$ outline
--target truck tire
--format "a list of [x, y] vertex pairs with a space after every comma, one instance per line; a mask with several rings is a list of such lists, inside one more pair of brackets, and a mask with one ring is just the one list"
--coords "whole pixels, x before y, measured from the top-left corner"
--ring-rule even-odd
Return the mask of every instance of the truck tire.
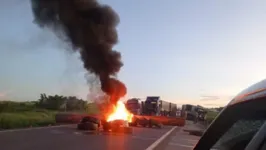
[[99, 129], [99, 128], [98, 124], [96, 124], [91, 122], [88, 122], [84, 123], [80, 123], [77, 125], [77, 129], [80, 130], [90, 130], [94, 131]]

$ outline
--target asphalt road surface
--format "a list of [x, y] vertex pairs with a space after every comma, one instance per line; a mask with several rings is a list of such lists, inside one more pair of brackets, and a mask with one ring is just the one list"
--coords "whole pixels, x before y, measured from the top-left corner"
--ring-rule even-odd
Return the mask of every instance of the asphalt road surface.
[[84, 131], [80, 131], [76, 129], [76, 126], [63, 126], [65, 127], [49, 128], [36, 129], [28, 130], [24, 130], [9, 132], [0, 132], [0, 149], [3, 150], [144, 150], [150, 146], [154, 142], [173, 127], [164, 127], [163, 129], [139, 128], [133, 128], [133, 134], [97, 134]]
[[191, 135], [187, 132], [183, 131], [183, 129], [192, 130], [203, 130], [207, 128], [202, 126], [201, 124], [200, 126], [189, 121], [187, 121], [186, 124], [186, 126], [180, 129], [180, 128], [175, 130], [168, 136], [162, 144], [161, 143], [157, 149], [162, 150], [193, 150], [194, 146], [196, 145], [200, 138], [199, 136]]
[[164, 147], [163, 147], [160, 149], [167, 150], [193, 150], [194, 146], [196, 145], [200, 138], [200, 137], [192, 135], [188, 135], [190, 134], [187, 132], [185, 132], [181, 130], [179, 130], [172, 134], [174, 136], [169, 137], [168, 145]]

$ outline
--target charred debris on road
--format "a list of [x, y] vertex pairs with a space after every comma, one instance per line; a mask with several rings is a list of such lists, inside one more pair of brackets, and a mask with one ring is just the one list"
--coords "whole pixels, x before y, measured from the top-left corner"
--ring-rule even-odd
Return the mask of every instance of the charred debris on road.
[[[123, 120], [115, 120], [108, 122], [104, 119], [100, 119], [96, 117], [90, 116], [85, 116], [87, 117], [83, 117], [83, 118], [79, 124], [78, 122], [77, 129], [82, 130], [87, 130], [101, 132], [107, 132], [124, 133], [131, 134], [133, 131], [132, 124], [127, 121]], [[142, 126], [148, 127], [150, 128], [154, 127], [158, 128], [162, 128], [162, 124], [159, 123], [151, 119], [150, 120], [146, 119], [143, 119], [142, 122]]]

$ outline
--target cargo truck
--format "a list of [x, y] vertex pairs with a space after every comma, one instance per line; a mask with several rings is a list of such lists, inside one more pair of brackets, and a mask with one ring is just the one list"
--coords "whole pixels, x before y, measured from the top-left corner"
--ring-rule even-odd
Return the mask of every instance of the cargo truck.
[[160, 97], [153, 96], [153, 97], [150, 96], [146, 98], [146, 101], [142, 101], [138, 98], [132, 98], [126, 101], [126, 107], [131, 113], [141, 115], [141, 114], [144, 115], [163, 116], [176, 116], [177, 109], [177, 105], [173, 103], [165, 101], [160, 99]]
[[143, 111], [142, 109], [144, 108], [143, 102], [138, 98], [132, 98], [126, 101], [126, 106], [127, 110], [131, 112], [132, 114], [136, 115], [140, 115], [144, 112]]
[[145, 102], [146, 113], [144, 113], [148, 115], [163, 116], [176, 116], [177, 106], [176, 104], [162, 100], [161, 100], [159, 96], [148, 96]]
[[[164, 120], [164, 122], [166, 122], [172, 120], [172, 122], [175, 122], [177, 118], [177, 105], [173, 103], [162, 100], [161, 100], [159, 96], [148, 96], [145, 101], [141, 101], [140, 99], [136, 98], [129, 99], [126, 103], [126, 107], [130, 112], [134, 114], [135, 118], [133, 122], [135, 125], [141, 120], [149, 118], [148, 120], [151, 118], [155, 118], [160, 120]], [[183, 126], [184, 122], [182, 118], [181, 120], [179, 116], [179, 121]], [[144, 122], [146, 121], [141, 121]]]
[[182, 105], [182, 114], [186, 114], [186, 119], [189, 120], [193, 121], [197, 120], [204, 121], [206, 117], [207, 111], [201, 106], [197, 105], [185, 104], [186, 105]]

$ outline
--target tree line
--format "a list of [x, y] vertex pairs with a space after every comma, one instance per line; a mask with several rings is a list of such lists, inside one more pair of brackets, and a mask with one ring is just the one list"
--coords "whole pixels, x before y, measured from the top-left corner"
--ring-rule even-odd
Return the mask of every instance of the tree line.
[[24, 102], [6, 101], [1, 101], [0, 104], [0, 113], [3, 112], [11, 112], [26, 111], [30, 111], [36, 109], [44, 109], [56, 111], [88, 111], [94, 109], [93, 111], [96, 111], [97, 107], [95, 104], [89, 103], [87, 101], [80, 99], [75, 96], [71, 96], [53, 95], [47, 95], [44, 93], [42, 93], [37, 101]]

